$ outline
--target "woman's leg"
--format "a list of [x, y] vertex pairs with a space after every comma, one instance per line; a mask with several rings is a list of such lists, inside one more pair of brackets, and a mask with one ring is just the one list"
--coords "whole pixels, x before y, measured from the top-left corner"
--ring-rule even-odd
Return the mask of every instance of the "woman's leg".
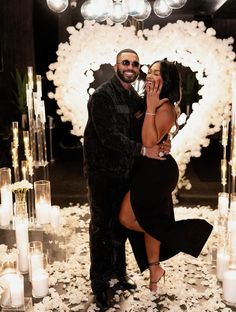
[[121, 224], [131, 230], [140, 232], [144, 232], [144, 236], [145, 242], [146, 252], [148, 260], [150, 273], [150, 290], [155, 292], [157, 289], [157, 283], [160, 279], [165, 273], [164, 269], [160, 267], [159, 263], [160, 247], [161, 243], [143, 230], [140, 226], [135, 216], [131, 205], [130, 198], [130, 191], [125, 196], [122, 203], [120, 212], [119, 217]]
[[148, 233], [144, 232], [145, 244], [148, 261], [149, 265], [150, 277], [150, 285], [149, 287], [152, 292], [156, 292], [157, 290], [157, 283], [160, 279], [165, 273], [165, 271], [159, 264], [160, 248], [161, 242], [154, 238], [150, 235]]
[[127, 228], [131, 230], [140, 232], [144, 232], [144, 231], [140, 226], [135, 216], [131, 205], [130, 196], [130, 192], [127, 192], [122, 202], [120, 211], [119, 216], [120, 223]]

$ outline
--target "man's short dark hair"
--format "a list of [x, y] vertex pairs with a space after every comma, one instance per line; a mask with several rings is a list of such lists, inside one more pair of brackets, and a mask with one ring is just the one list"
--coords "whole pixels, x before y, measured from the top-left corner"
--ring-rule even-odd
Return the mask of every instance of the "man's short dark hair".
[[121, 54], [126, 53], [131, 53], [137, 55], [138, 59], [139, 57], [136, 51], [135, 51], [131, 49], [127, 48], [128, 49], [124, 49], [119, 52], [118, 53], [116, 57], [116, 62], [118, 62], [118, 60]]

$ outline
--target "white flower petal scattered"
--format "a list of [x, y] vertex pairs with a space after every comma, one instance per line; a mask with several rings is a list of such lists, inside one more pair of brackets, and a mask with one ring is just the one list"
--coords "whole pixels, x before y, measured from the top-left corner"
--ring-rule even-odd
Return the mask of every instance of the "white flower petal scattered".
[[[222, 286], [217, 280], [215, 272], [211, 265], [211, 249], [212, 243], [216, 241], [215, 233], [213, 232], [208, 241], [204, 252], [197, 259], [182, 253], [162, 263], [166, 271], [166, 283], [159, 282], [157, 294], [153, 294], [148, 290], [149, 276], [149, 272], [147, 271], [140, 273], [129, 244], [127, 244], [127, 267], [128, 275], [134, 279], [139, 287], [133, 294], [128, 291], [123, 292], [119, 290], [115, 292], [113, 299], [114, 306], [108, 312], [116, 311], [131, 312], [163, 311], [176, 312], [188, 311], [195, 312], [214, 312], [218, 311], [227, 312], [235, 311], [232, 307], [226, 305], [222, 299]], [[57, 242], [57, 248], [61, 249], [65, 254], [65, 261], [55, 261], [48, 266], [50, 288], [48, 296], [44, 298], [41, 302], [34, 304], [33, 312], [68, 311], [77, 311], [81, 312], [86, 309], [90, 312], [95, 312], [99, 310], [94, 303], [89, 304], [88, 300], [91, 295], [89, 276], [89, 238], [88, 233], [89, 213], [89, 209], [88, 205], [77, 205], [72, 207], [67, 207], [61, 210], [63, 222], [63, 227], [60, 234], [51, 244]], [[179, 207], [175, 208], [176, 220], [187, 218], [204, 218], [213, 224], [217, 216], [217, 211], [213, 211], [209, 206], [198, 206], [193, 208]], [[2, 262], [9, 254], [7, 246], [3, 244], [0, 247], [0, 258]], [[113, 278], [110, 282], [110, 288], [115, 287], [117, 280]]]

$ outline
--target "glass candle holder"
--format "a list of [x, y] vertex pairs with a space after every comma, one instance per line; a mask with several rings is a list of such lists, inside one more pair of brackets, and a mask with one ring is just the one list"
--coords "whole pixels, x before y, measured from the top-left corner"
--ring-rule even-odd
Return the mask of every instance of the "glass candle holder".
[[0, 274], [12, 272], [12, 270], [14, 271], [18, 271], [19, 267], [18, 261], [19, 257], [19, 251], [16, 249], [8, 249], [5, 254], [1, 256], [0, 263]]
[[60, 226], [60, 206], [56, 205], [52, 205], [51, 210], [51, 227], [55, 230], [59, 228]]
[[230, 211], [236, 212], [236, 193], [231, 193], [230, 196]]
[[[236, 236], [236, 193], [232, 193], [230, 196], [230, 207], [228, 219], [228, 226], [229, 232], [233, 233], [234, 232], [235, 234], [232, 236]], [[234, 241], [236, 242], [236, 237]]]
[[220, 192], [219, 194], [218, 192], [218, 208], [219, 216], [223, 217], [227, 217], [228, 216], [229, 206], [229, 193], [224, 192]]
[[14, 213], [15, 217], [22, 218], [28, 218], [27, 207], [27, 202], [25, 201], [16, 201], [14, 204]]
[[44, 260], [43, 249], [43, 245], [41, 241], [32, 241], [30, 242], [29, 243], [29, 278], [30, 282], [32, 279], [32, 274], [39, 269], [43, 269], [44, 267]]
[[5, 273], [1, 275], [1, 280], [3, 281], [4, 287], [1, 300], [1, 307], [5, 309], [19, 308], [23, 306], [24, 304], [24, 280], [23, 275], [13, 270], [11, 272]]
[[236, 303], [236, 254], [235, 250], [231, 250], [229, 257], [229, 264], [228, 269], [224, 272], [223, 277], [223, 298], [226, 303], [230, 305], [235, 305]]
[[13, 121], [12, 124], [13, 140], [14, 147], [18, 147], [19, 143], [19, 134], [18, 121]]
[[51, 219], [51, 196], [50, 181], [46, 180], [40, 180], [34, 182], [35, 200], [36, 219], [38, 223], [43, 225], [44, 224], [50, 223]]
[[223, 280], [223, 276], [225, 271], [227, 270], [229, 263], [229, 255], [226, 246], [222, 246], [217, 248], [216, 269], [216, 275], [218, 280], [221, 281]]
[[0, 168], [0, 191], [1, 197], [0, 218], [0, 226], [5, 226], [9, 225], [13, 218], [13, 205], [12, 192], [10, 188], [11, 182], [11, 169], [6, 167], [2, 168]]
[[15, 225], [16, 245], [19, 252], [19, 269], [21, 273], [27, 273], [29, 265], [28, 264], [28, 246], [29, 242], [28, 223], [28, 218], [16, 217], [15, 220]]
[[217, 255], [217, 243], [213, 243], [212, 245], [211, 254], [211, 263], [212, 267], [216, 268], [214, 267], [216, 267]]
[[32, 272], [31, 282], [32, 284], [32, 296], [35, 298], [42, 298], [46, 296], [47, 296], [49, 289], [49, 275], [47, 271], [47, 255], [45, 254], [43, 254], [43, 260], [40, 264], [41, 267], [35, 268]]

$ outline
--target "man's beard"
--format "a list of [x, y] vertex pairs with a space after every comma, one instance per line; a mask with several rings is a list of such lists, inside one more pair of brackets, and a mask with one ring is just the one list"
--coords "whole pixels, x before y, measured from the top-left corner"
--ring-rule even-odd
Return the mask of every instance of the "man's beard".
[[133, 76], [128, 77], [123, 75], [124, 71], [123, 72], [118, 69], [117, 70], [117, 74], [118, 76], [123, 82], [130, 83], [134, 82], [137, 78], [139, 74], [140, 73], [132, 72], [133, 74]]

